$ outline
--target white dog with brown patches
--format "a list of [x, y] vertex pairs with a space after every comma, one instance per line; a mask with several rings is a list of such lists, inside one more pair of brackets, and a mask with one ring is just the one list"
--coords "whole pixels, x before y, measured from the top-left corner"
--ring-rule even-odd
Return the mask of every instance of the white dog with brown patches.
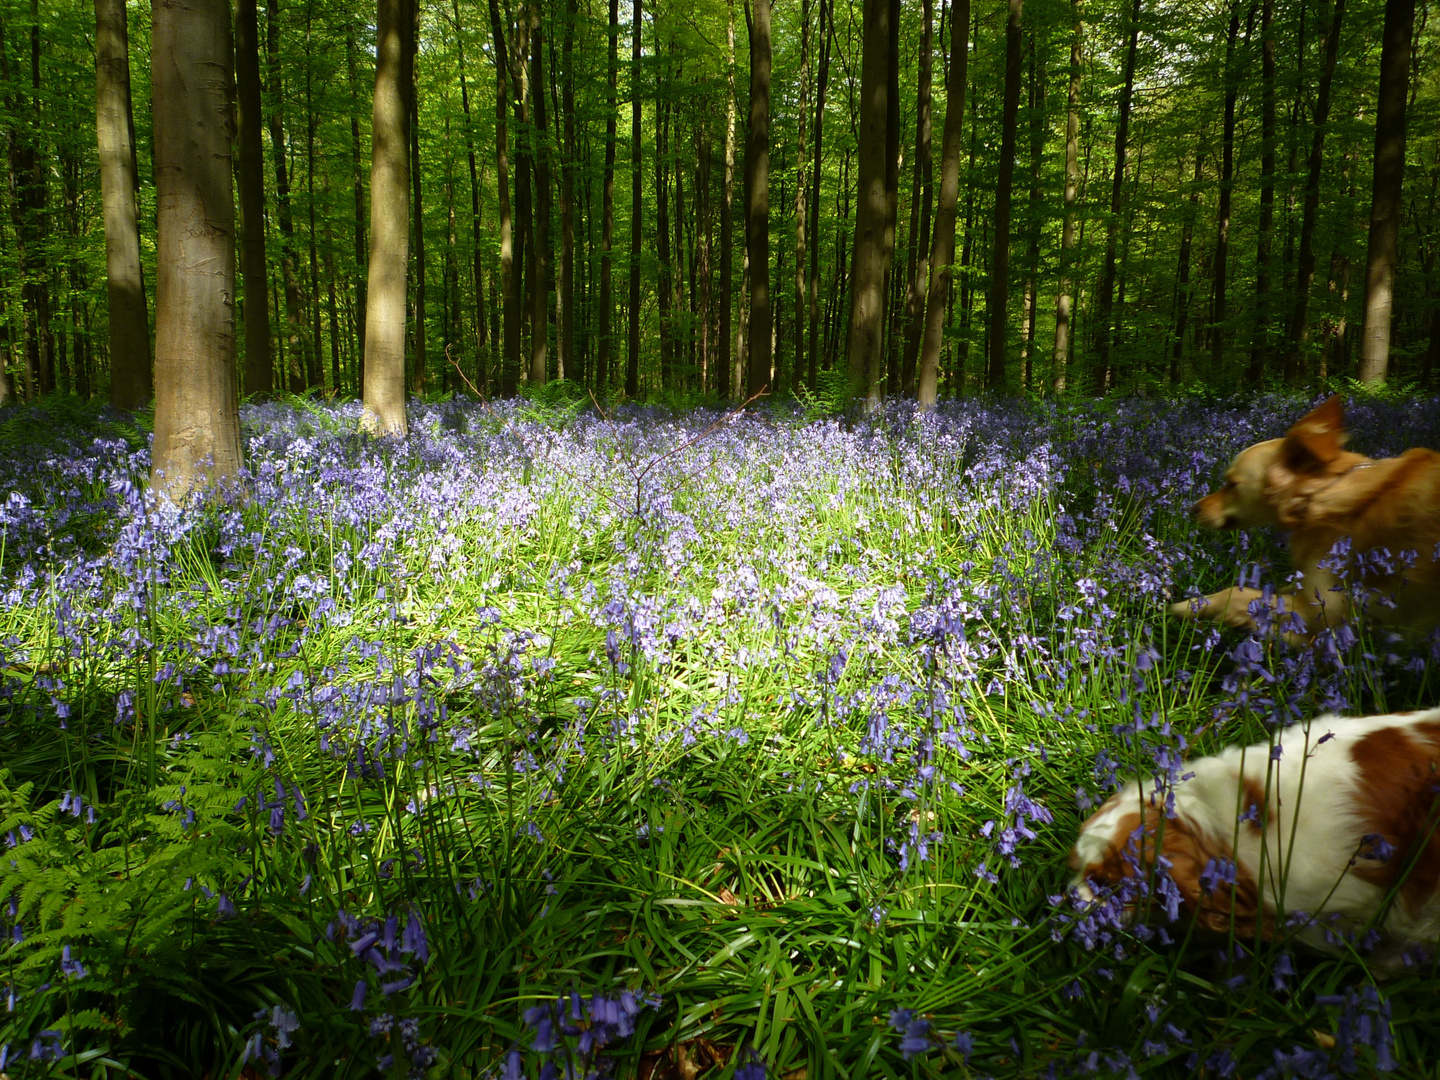
[[1325, 716], [1277, 732], [1278, 761], [1267, 742], [1188, 762], [1173, 789], [1173, 816], [1167, 817], [1152, 785], [1130, 781], [1085, 822], [1070, 857], [1074, 888], [1084, 900], [1154, 868], [1157, 849], [1179, 890], [1184, 909], [1201, 929], [1267, 939], [1300, 912], [1316, 918], [1300, 936], [1307, 943], [1326, 948], [1325, 927], [1354, 932], [1374, 927], [1391, 947], [1440, 940], [1440, 710], [1357, 718]]

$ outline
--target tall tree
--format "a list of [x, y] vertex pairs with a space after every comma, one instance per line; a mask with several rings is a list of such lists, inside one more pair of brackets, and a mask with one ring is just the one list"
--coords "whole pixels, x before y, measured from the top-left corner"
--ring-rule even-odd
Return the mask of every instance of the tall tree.
[[860, 100], [858, 112], [858, 186], [851, 273], [851, 311], [848, 336], [848, 369], [851, 396], [865, 399], [867, 410], [879, 405], [883, 351], [886, 277], [888, 273], [891, 235], [889, 181], [894, 164], [890, 149], [891, 78], [890, 67], [893, 26], [893, 7], [890, 0], [864, 0]]
[[1115, 150], [1109, 213], [1106, 219], [1106, 242], [1104, 266], [1096, 306], [1095, 320], [1097, 327], [1098, 340], [1090, 376], [1091, 391], [1099, 395], [1104, 392], [1111, 378], [1110, 355], [1114, 332], [1113, 313], [1117, 266], [1117, 241], [1120, 221], [1133, 92], [1142, 0], [1134, 0], [1127, 28], [1128, 39], [1115, 142]]
[[797, 392], [800, 385], [806, 357], [806, 320], [808, 315], [807, 278], [806, 266], [808, 217], [807, 212], [807, 160], [806, 145], [809, 105], [810, 75], [810, 24], [811, 0], [801, 0], [801, 52], [799, 77], [800, 103], [797, 127], [795, 214], [796, 261], [794, 275], [795, 330], [794, 334], [795, 350], [791, 373], [791, 392]]
[[641, 177], [641, 56], [642, 0], [632, 0], [633, 16], [631, 80], [631, 222], [629, 284], [629, 313], [625, 394], [633, 399], [639, 392], [640, 315], [640, 257], [642, 226]]
[[459, 10], [459, 0], [452, 0], [462, 107], [465, 120], [466, 146], [471, 189], [472, 220], [472, 275], [475, 305], [477, 384], [481, 390], [487, 388], [489, 374], [484, 361], [484, 279], [480, 192], [473, 119], [471, 115], [464, 50], [464, 33]]
[[919, 363], [917, 398], [922, 407], [934, 406], [938, 395], [939, 365], [946, 312], [945, 302], [951, 283], [954, 258], [956, 214], [959, 194], [959, 176], [962, 124], [965, 107], [966, 81], [968, 77], [968, 32], [970, 16], [970, 0], [953, 0], [950, 16], [949, 68], [946, 83], [946, 113], [942, 137], [941, 178], [928, 266], [929, 279], [925, 310], [925, 329]]
[[301, 287], [296, 265], [294, 225], [289, 176], [289, 162], [284, 125], [285, 92], [281, 73], [279, 12], [277, 0], [267, 0], [267, 75], [271, 100], [268, 121], [276, 183], [277, 222], [279, 227], [286, 319], [286, 348], [292, 367], [289, 380], [291, 391], [323, 383], [323, 379], [317, 379], [318, 371], [313, 350], [305, 332]]
[[230, 12], [227, 0], [193, 0], [186, 6], [159, 4], [154, 8], [151, 45], [157, 220], [156, 408], [152, 456], [152, 485], [175, 502], [231, 478], [241, 469], [233, 303], [235, 281], [234, 201], [232, 187], [232, 46]]
[[932, 118], [931, 111], [933, 0], [924, 0], [922, 7], [921, 33], [917, 80], [916, 136], [913, 168], [908, 267], [906, 279], [906, 319], [900, 390], [908, 396], [916, 392], [916, 367], [923, 330], [928, 253], [921, 249], [930, 233], [932, 168], [931, 161]]
[[1194, 226], [1197, 219], [1201, 184], [1203, 177], [1203, 157], [1202, 148], [1198, 146], [1195, 151], [1194, 175], [1185, 218], [1183, 224], [1178, 259], [1175, 296], [1174, 338], [1170, 365], [1169, 380], [1172, 387], [1179, 386], [1185, 339], [1192, 297], [1191, 276], [1191, 258]]
[[821, 34], [813, 127], [813, 163], [810, 176], [811, 190], [809, 206], [810, 222], [808, 227], [810, 263], [808, 275], [809, 355], [807, 382], [810, 390], [815, 391], [822, 346], [820, 331], [821, 306], [820, 301], [820, 201], [823, 155], [823, 129], [833, 25], [830, 0], [819, 0]]
[[1055, 342], [1053, 357], [1053, 384], [1057, 394], [1067, 389], [1074, 300], [1072, 292], [1076, 226], [1075, 212], [1080, 182], [1079, 147], [1079, 116], [1083, 51], [1083, 25], [1079, 0], [1072, 0], [1073, 29], [1071, 39], [1065, 156], [1065, 182], [1063, 198], [1064, 211], [1059, 259], [1059, 286], [1057, 292]]
[[542, 386], [547, 380], [548, 354], [548, 310], [550, 263], [550, 203], [551, 191], [550, 150], [546, 119], [543, 32], [539, 3], [532, 3], [530, 11], [531, 69], [530, 83], [533, 105], [533, 151], [535, 166], [535, 254], [531, 284], [531, 350], [529, 382]]
[[377, 0], [376, 72], [372, 124], [372, 151], [369, 273], [366, 329], [363, 427], [374, 432], [406, 436], [405, 379], [406, 268], [409, 255], [409, 121], [408, 92], [412, 82], [414, 20], [411, 0]]
[[499, 383], [501, 393], [507, 395], [515, 393], [520, 359], [519, 299], [519, 275], [514, 256], [514, 241], [511, 203], [507, 121], [509, 109], [510, 65], [506, 36], [496, 0], [489, 0], [496, 69], [496, 128], [497, 196], [499, 215], [499, 254], [502, 298], [501, 305], [503, 325]]
[[1395, 274], [1399, 262], [1398, 237], [1402, 211], [1402, 184], [1405, 159], [1407, 98], [1415, 6], [1414, 0], [1386, 0], [1375, 134], [1370, 221], [1368, 237], [1360, 360], [1357, 375], [1362, 383], [1383, 383], [1388, 373]]
[[[410, 190], [413, 207], [414, 261], [413, 372], [413, 385], [419, 394], [427, 390], [427, 290], [423, 203], [423, 175], [419, 136], [418, 105], [418, 85], [415, 68], [412, 61], [407, 99], [410, 161]], [[411, 40], [418, 42], [420, 5], [416, 2], [411, 4], [411, 12], [415, 21]]]
[[246, 394], [265, 397], [274, 390], [265, 234], [264, 191], [264, 167], [262, 141], [262, 102], [259, 63], [258, 18], [256, 0], [237, 0], [235, 7], [235, 27], [238, 139], [238, 180], [241, 210], [240, 260], [244, 300], [245, 352], [243, 387]]
[[1262, 93], [1261, 184], [1257, 230], [1257, 264], [1255, 294], [1255, 330], [1251, 348], [1251, 357], [1246, 379], [1250, 386], [1259, 387], [1264, 374], [1268, 355], [1269, 313], [1271, 287], [1271, 257], [1276, 164], [1275, 145], [1276, 132], [1275, 97], [1276, 66], [1274, 25], [1274, 0], [1263, 0], [1261, 11]]
[[1315, 231], [1318, 214], [1324, 139], [1330, 111], [1332, 86], [1338, 55], [1340, 35], [1346, 0], [1334, 0], [1324, 46], [1324, 56], [1314, 109], [1313, 130], [1307, 164], [1307, 174], [1297, 266], [1295, 304], [1290, 323], [1290, 349], [1287, 356], [1285, 374], [1288, 381], [1296, 377], [1301, 367], [1303, 352], [1309, 340], [1309, 301], [1316, 270]]
[[131, 95], [126, 8], [124, 0], [95, 0], [96, 36], [97, 130], [106, 250], [111, 405], [120, 410], [133, 411], [143, 407], [152, 395], [150, 336], [140, 248], [137, 203], [138, 181]]
[[367, 286], [367, 260], [368, 250], [364, 185], [362, 168], [363, 148], [360, 127], [360, 93], [355, 42], [355, 28], [353, 24], [346, 24], [346, 50], [350, 113], [353, 194], [354, 198], [354, 252], [355, 266], [354, 281], [355, 297], [357, 393], [364, 397], [364, 344], [366, 336]]
[[574, 63], [574, 34], [578, 13], [577, 0], [566, 0], [566, 16], [563, 51], [565, 69], [563, 87], [564, 159], [562, 164], [561, 205], [562, 253], [558, 293], [559, 321], [557, 344], [557, 369], [560, 377], [584, 381], [584, 368], [574, 350], [574, 199], [575, 158], [577, 153], [575, 124]]
[[1038, 48], [1036, 36], [1032, 31], [1030, 38], [1029, 78], [1027, 87], [1031, 160], [1031, 181], [1027, 219], [1027, 243], [1024, 300], [1024, 335], [1022, 345], [1024, 368], [1023, 386], [1028, 390], [1034, 387], [1032, 370], [1037, 328], [1042, 216], [1042, 158], [1047, 127], [1044, 116], [1046, 91], [1043, 61], [1036, 55]]
[[1023, 47], [1022, 30], [1023, 0], [1009, 0], [1006, 30], [1005, 76], [1003, 96], [1000, 161], [993, 218], [994, 227], [989, 297], [987, 303], [990, 326], [987, 384], [991, 389], [1003, 389], [1006, 381], [1005, 365], [1007, 338], [1011, 208]]
[[[1227, 318], [1229, 247], [1234, 180], [1234, 149], [1236, 126], [1236, 108], [1240, 81], [1236, 69], [1235, 59], [1236, 45], [1239, 34], [1239, 0], [1231, 0], [1224, 58], [1224, 114], [1222, 134], [1222, 163], [1212, 277], [1213, 291], [1210, 332], [1209, 336], [1212, 365], [1218, 370], [1223, 360], [1226, 336], [1223, 328]], [[1252, 0], [1247, 21], [1247, 37], [1255, 6]]]
[[769, 147], [771, 56], [771, 24], [769, 0], [754, 0], [750, 39], [750, 105], [745, 164], [746, 224], [747, 250], [751, 269], [747, 396], [757, 394], [771, 380], [772, 330], [769, 286]]
[[613, 351], [612, 324], [612, 297], [614, 206], [614, 177], [616, 153], [618, 103], [617, 90], [618, 42], [618, 0], [609, 0], [608, 27], [607, 96], [605, 161], [602, 185], [602, 231], [599, 294], [598, 298], [600, 330], [597, 354], [596, 389], [602, 394], [608, 389]]
[[727, 93], [724, 156], [723, 196], [721, 209], [720, 296], [719, 326], [718, 393], [722, 400], [731, 397], [732, 352], [731, 319], [733, 304], [731, 289], [733, 277], [733, 200], [736, 124], [735, 43], [733, 0], [727, 0]]

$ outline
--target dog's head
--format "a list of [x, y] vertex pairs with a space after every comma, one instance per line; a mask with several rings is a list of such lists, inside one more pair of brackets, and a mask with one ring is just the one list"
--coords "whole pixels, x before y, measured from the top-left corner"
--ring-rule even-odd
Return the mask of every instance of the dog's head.
[[1295, 525], [1301, 508], [1318, 482], [1323, 482], [1362, 457], [1342, 451], [1347, 438], [1341, 401], [1337, 394], [1296, 422], [1283, 438], [1258, 443], [1240, 452], [1226, 472], [1223, 487], [1199, 500], [1194, 507], [1195, 518], [1203, 526], [1217, 530], [1274, 525]]

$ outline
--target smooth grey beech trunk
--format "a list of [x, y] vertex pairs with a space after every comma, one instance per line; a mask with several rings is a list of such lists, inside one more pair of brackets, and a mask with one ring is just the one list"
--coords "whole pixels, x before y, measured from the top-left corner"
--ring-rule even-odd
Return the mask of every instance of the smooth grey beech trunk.
[[919, 361], [917, 396], [919, 404], [925, 407], [934, 407], [938, 394], [938, 380], [947, 295], [951, 282], [954, 258], [962, 126], [968, 73], [968, 54], [967, 39], [970, 15], [970, 0], [954, 0], [950, 14], [951, 34], [949, 70], [946, 91], [946, 114], [942, 137], [941, 178], [928, 265], [929, 277], [924, 319], [924, 332]]
[[152, 69], [157, 218], [156, 427], [152, 447], [152, 487], [177, 502], [235, 476], [241, 466], [234, 322], [235, 248], [232, 179], [232, 49], [230, 12], [227, 0], [158, 0], [152, 12]]
[[1399, 261], [1398, 233], [1403, 208], [1402, 191], [1406, 138], [1406, 108], [1415, 8], [1415, 0], [1386, 0], [1376, 121], [1370, 221], [1367, 245], [1365, 288], [1358, 379], [1366, 384], [1384, 382], [1388, 369], [1395, 276]]
[[409, 0], [377, 0], [376, 76], [372, 121], [372, 149], [370, 242], [366, 328], [363, 428], [370, 431], [404, 437], [408, 432], [405, 402], [406, 272], [409, 253], [409, 154], [407, 93], [410, 85], [412, 15]]
[[746, 151], [746, 218], [747, 250], [750, 266], [750, 312], [747, 375], [747, 398], [759, 392], [771, 381], [772, 337], [769, 261], [769, 145], [771, 62], [771, 21], [769, 0], [755, 0], [750, 38], [751, 50], [750, 112]]
[[140, 252], [136, 193], [138, 188], [128, 52], [128, 33], [124, 0], [95, 0], [96, 33], [97, 131], [106, 250], [111, 379], [110, 400], [115, 408], [131, 412], [144, 406], [153, 395], [148, 315]]

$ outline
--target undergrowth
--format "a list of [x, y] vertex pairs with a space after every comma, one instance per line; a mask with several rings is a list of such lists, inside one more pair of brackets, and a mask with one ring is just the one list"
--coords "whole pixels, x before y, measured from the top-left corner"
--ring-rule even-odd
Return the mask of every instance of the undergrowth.
[[[1435, 704], [1428, 657], [1367, 636], [1334, 653], [1303, 653], [1167, 621], [1168, 600], [1248, 574], [1283, 579], [1280, 537], [1197, 534], [1187, 512], [1239, 447], [1284, 430], [1304, 401], [951, 402], [929, 416], [898, 407], [842, 427], [818, 395], [745, 413], [624, 408], [608, 418], [564, 386], [515, 403], [415, 402], [406, 443], [357, 435], [358, 406], [305, 400], [245, 407], [246, 500], [175, 512], [145, 505], [145, 427], [65, 400], [0, 412], [0, 467], [13, 481], [0, 510], [0, 988], [0, 1071], [27, 1076], [364, 1076], [729, 1076], [1342, 1075], [1390, 1067], [1420, 1076], [1440, 1052], [1438, 991], [1430, 966], [1377, 988], [1359, 959], [1306, 955], [1281, 940], [1220, 948], [1158, 918], [1130, 928], [1095, 921], [1066, 898], [1066, 853], [1088, 808], [1136, 770], [1151, 774], [1302, 715]], [[1435, 402], [1374, 400], [1353, 409], [1354, 447], [1377, 454], [1440, 441]]]

